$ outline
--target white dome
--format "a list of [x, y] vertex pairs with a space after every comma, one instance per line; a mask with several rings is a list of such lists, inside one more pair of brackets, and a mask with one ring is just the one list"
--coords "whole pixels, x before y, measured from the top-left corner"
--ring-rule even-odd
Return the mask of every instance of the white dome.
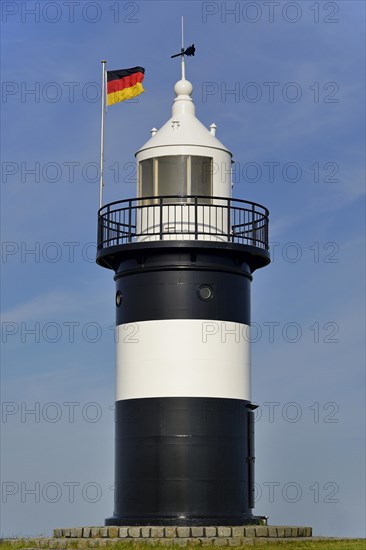
[[[188, 80], [182, 79], [175, 83], [174, 89], [176, 96], [174, 100], [172, 111], [172, 117], [138, 150], [136, 154], [144, 152], [146, 157], [147, 151], [145, 150], [163, 147], [165, 152], [161, 151], [161, 155], [169, 154], [167, 147], [187, 146], [202, 147], [224, 151], [231, 154], [228, 150], [195, 116], [195, 108], [191, 96], [193, 88], [192, 84]], [[150, 156], [159, 156], [159, 151], [153, 151]], [[173, 150], [170, 154], [174, 154]]]

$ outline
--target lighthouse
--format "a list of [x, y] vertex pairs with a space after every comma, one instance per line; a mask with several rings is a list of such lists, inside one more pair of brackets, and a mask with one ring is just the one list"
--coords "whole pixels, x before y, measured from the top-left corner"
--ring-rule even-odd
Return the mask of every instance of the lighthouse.
[[137, 196], [101, 206], [98, 216], [97, 264], [114, 271], [116, 320], [115, 500], [113, 516], [105, 520], [107, 525], [241, 525], [260, 522], [264, 519], [254, 515], [254, 405], [251, 397], [250, 330], [250, 294], [254, 271], [269, 264], [268, 237], [268, 210], [259, 204], [233, 198], [231, 174], [232, 154], [217, 138], [215, 123], [207, 129], [196, 117], [192, 96], [193, 86], [185, 77], [184, 58], [182, 54], [182, 78], [175, 84], [172, 117], [158, 130], [152, 129], [150, 139], [136, 152], [137, 174]]

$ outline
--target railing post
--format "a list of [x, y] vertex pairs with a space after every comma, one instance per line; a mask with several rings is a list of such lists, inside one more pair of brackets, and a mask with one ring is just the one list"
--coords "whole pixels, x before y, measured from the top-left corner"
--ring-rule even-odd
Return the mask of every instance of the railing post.
[[108, 205], [106, 217], [106, 242], [109, 243], [110, 233], [110, 206]]
[[130, 198], [129, 202], [128, 217], [128, 242], [130, 243], [132, 240], [132, 202]]
[[230, 197], [227, 201], [227, 234], [228, 242], [230, 242], [231, 224], [231, 202]]
[[198, 240], [198, 211], [197, 196], [195, 196], [195, 204], [194, 208], [195, 222], [195, 240]]
[[160, 206], [159, 210], [160, 214], [160, 240], [164, 239], [163, 238], [163, 198], [164, 197], [160, 196]]
[[257, 233], [255, 215], [255, 206], [256, 205], [252, 204], [252, 215], [253, 233], [253, 245], [256, 246], [257, 240]]

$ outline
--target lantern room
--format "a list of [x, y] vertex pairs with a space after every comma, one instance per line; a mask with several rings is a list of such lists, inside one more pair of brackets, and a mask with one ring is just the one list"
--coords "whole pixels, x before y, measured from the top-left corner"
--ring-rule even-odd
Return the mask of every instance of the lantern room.
[[164, 196], [179, 196], [184, 203], [184, 195], [210, 197], [219, 195], [227, 197], [231, 196], [231, 171], [232, 155], [228, 150], [216, 137], [216, 125], [212, 124], [208, 130], [196, 117], [194, 104], [192, 98], [192, 84], [186, 80], [180, 80], [174, 85], [175, 96], [171, 118], [164, 124], [160, 130], [151, 130], [152, 136], [141, 148], [136, 154], [138, 166], [138, 186], [137, 193], [139, 197]]
[[[136, 154], [138, 169], [137, 194], [141, 205], [136, 221], [141, 240], [168, 239], [174, 238], [183, 239], [196, 238], [197, 233], [202, 239], [217, 240], [227, 230], [227, 212], [210, 209], [204, 205], [223, 205], [221, 200], [214, 197], [231, 197], [231, 154], [227, 149], [216, 137], [216, 125], [212, 124], [209, 130], [196, 118], [194, 105], [192, 99], [192, 84], [184, 78], [176, 83], [174, 88], [175, 94], [171, 117], [160, 130], [152, 129], [150, 138]], [[162, 235], [156, 229], [162, 225]]]

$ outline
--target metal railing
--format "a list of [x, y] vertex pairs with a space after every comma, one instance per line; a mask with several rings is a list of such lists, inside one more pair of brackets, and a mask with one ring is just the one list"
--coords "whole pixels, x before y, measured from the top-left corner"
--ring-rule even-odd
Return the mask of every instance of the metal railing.
[[176, 196], [157, 196], [129, 199], [113, 202], [104, 206], [99, 210], [98, 219], [98, 251], [109, 247], [150, 240], [166, 240], [185, 239], [221, 241], [252, 246], [268, 250], [268, 210], [259, 204], [232, 198], [184, 195]]

